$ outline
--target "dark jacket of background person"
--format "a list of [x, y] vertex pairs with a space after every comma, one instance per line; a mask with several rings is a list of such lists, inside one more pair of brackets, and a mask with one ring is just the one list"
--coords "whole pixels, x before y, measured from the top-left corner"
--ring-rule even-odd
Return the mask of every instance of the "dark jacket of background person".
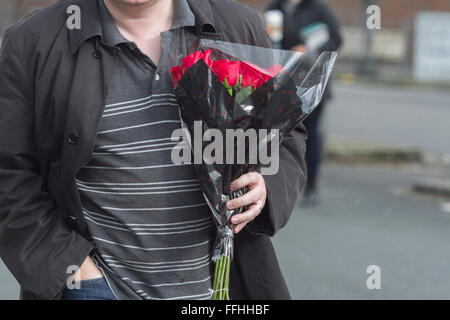
[[[276, 0], [269, 5], [267, 10], [279, 10], [285, 13], [282, 46], [283, 49], [290, 50], [295, 46], [300, 44], [304, 44], [305, 40], [300, 36], [300, 30], [314, 23], [320, 22], [325, 24], [328, 28], [329, 34], [329, 40], [325, 43], [317, 50], [316, 55], [326, 51], [337, 51], [342, 43], [342, 38], [339, 29], [339, 25], [335, 17], [326, 3], [322, 0], [303, 0], [294, 7], [294, 11], [286, 13], [284, 9], [285, 8], [285, 4], [289, 0]], [[328, 91], [323, 98], [326, 99], [329, 95]]]
[[[60, 0], [49, 7], [36, 11], [7, 30], [0, 54], [0, 256], [22, 287], [21, 299], [59, 299], [68, 279], [67, 267], [72, 265], [79, 266], [93, 249], [81, 211], [80, 201], [74, 178], [79, 169], [87, 163], [93, 148], [108, 89], [120, 52], [103, 44], [96, 1], [88, 0]], [[265, 177], [268, 193], [268, 201], [262, 213], [235, 238], [235, 254], [231, 269], [231, 299], [286, 299], [290, 298], [269, 237], [273, 235], [286, 224], [292, 212], [305, 181], [305, 163], [304, 158], [306, 134], [303, 125], [286, 138], [280, 149], [280, 170], [277, 175]], [[196, 17], [196, 27], [191, 30], [201, 37], [268, 47], [270, 43], [261, 20], [256, 12], [233, 1], [225, 0], [190, 0], [189, 3]], [[68, 5], [77, 5], [82, 9], [81, 30], [68, 30], [66, 25]]]

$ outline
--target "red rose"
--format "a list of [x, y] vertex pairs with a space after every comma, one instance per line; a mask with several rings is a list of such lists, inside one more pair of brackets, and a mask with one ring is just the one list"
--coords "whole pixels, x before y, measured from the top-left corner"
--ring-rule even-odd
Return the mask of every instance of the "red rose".
[[182, 67], [184, 71], [188, 70], [191, 67], [201, 59], [203, 59], [208, 66], [212, 64], [210, 56], [213, 50], [209, 50], [204, 52], [200, 51], [197, 51], [189, 55], [182, 59], [183, 63], [182, 62]]
[[241, 73], [241, 66], [240, 68], [241, 63], [236, 61], [222, 60], [212, 61], [212, 69], [214, 73], [219, 79], [220, 81], [224, 82], [226, 79], [230, 87], [235, 86], [238, 80]]
[[210, 57], [211, 54], [213, 50], [211, 49], [212, 50], [208, 50], [204, 52], [202, 57], [206, 64], [211, 68], [213, 63]]
[[263, 84], [279, 74], [283, 68], [280, 64], [274, 65], [269, 68], [269, 70], [260, 67], [256, 65], [249, 62], [243, 62], [241, 67], [243, 79], [242, 80], [242, 87], [246, 87], [251, 86], [255, 89], [260, 87]]
[[253, 89], [257, 89], [270, 79], [278, 75], [283, 68], [280, 64], [274, 65], [267, 70], [249, 62], [232, 61], [223, 59], [217, 61], [211, 60], [211, 54], [213, 49], [205, 51], [198, 51], [191, 54], [182, 59], [182, 65], [174, 67], [170, 70], [172, 77], [173, 86], [176, 86], [186, 71], [201, 59], [203, 59], [208, 66], [214, 73], [218, 77], [221, 82], [227, 81], [229, 87], [233, 87], [239, 84], [242, 88], [252, 87]]
[[170, 72], [172, 76], [172, 81], [174, 88], [178, 83], [186, 71], [201, 59], [203, 59], [207, 65], [211, 67], [213, 62], [211, 60], [210, 56], [212, 52], [212, 49], [204, 52], [200, 51], [195, 52], [189, 55], [182, 59], [183, 63], [181, 65], [173, 67]]
[[242, 63], [241, 65], [242, 77], [242, 81], [241, 86], [244, 88], [250, 87], [250, 86], [254, 89], [259, 88], [266, 80], [266, 75], [253, 67], [247, 63]]
[[283, 66], [279, 64], [274, 65], [269, 68], [268, 70], [264, 68], [262, 68], [256, 65], [249, 62], [244, 62], [249, 65], [255, 69], [266, 75], [270, 76], [269, 80], [271, 78], [272, 78], [276, 76], [280, 73], [283, 68]]
[[276, 76], [282, 71], [283, 67], [282, 65], [278, 64], [271, 66], [268, 71], [271, 76], [274, 77]]
[[247, 61], [244, 61], [246, 62], [242, 62], [249, 66], [258, 71], [261, 73], [266, 74], [268, 74], [268, 71], [265, 69], [261, 67], [260, 67], [257, 65]]
[[180, 66], [176, 66], [170, 69], [170, 71], [173, 85], [174, 89], [178, 83], [181, 79], [183, 75], [183, 68]]
[[183, 62], [182, 65], [183, 70], [185, 71], [191, 67], [203, 57], [203, 53], [202, 51], [198, 51], [189, 55], [182, 59]]

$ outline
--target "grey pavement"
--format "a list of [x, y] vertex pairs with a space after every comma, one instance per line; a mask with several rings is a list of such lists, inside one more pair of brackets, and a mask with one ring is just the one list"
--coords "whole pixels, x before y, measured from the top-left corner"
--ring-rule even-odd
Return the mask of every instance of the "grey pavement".
[[[447, 169], [424, 168], [419, 166], [410, 166], [402, 167], [328, 164], [323, 168], [322, 192], [322, 202], [318, 207], [306, 209], [297, 207], [288, 225], [275, 238], [275, 246], [293, 298], [298, 299], [450, 299], [450, 211], [449, 204], [434, 198], [429, 198], [412, 194], [408, 191], [415, 180], [427, 177], [432, 178], [450, 174]], [[369, 265], [378, 265], [381, 269], [381, 290], [369, 290], [366, 285], [366, 270]]]
[[325, 126], [327, 134], [333, 137], [364, 140], [402, 147], [416, 147], [425, 152], [439, 155], [450, 154], [450, 92], [426, 88], [402, 87], [389, 87], [381, 85], [357, 84], [347, 85], [340, 83], [334, 83], [335, 100], [328, 105], [325, 116]]

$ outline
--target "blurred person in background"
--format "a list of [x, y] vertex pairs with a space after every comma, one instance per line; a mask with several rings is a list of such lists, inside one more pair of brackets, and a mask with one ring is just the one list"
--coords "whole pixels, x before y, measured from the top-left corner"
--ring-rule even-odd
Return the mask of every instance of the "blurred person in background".
[[[267, 8], [266, 13], [270, 11], [275, 17], [277, 12], [281, 12], [283, 16], [282, 23], [283, 36], [278, 46], [286, 50], [293, 50], [305, 53], [308, 60], [313, 61], [323, 52], [328, 51], [337, 51], [342, 43], [342, 38], [340, 34], [338, 22], [328, 6], [323, 0], [275, 0]], [[318, 179], [319, 167], [321, 162], [323, 147], [323, 138], [319, 130], [320, 121], [327, 102], [331, 97], [331, 90], [329, 84], [325, 91], [322, 101], [315, 110], [304, 122], [308, 135], [306, 155], [308, 174], [308, 179], [301, 204], [305, 206], [315, 205], [319, 202], [318, 191]]]

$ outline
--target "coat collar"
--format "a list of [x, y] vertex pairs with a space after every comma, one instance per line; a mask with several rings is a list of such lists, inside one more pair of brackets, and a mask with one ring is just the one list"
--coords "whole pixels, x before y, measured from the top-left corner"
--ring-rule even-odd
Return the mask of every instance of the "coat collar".
[[[72, 0], [71, 4], [78, 6], [82, 15], [81, 20], [82, 25], [81, 29], [77, 29], [69, 30], [69, 40], [72, 54], [75, 54], [83, 43], [89, 39], [97, 36], [102, 37], [102, 29], [98, 4], [98, 0]], [[214, 23], [213, 14], [210, 2], [212, 0], [187, 0], [188, 3], [195, 17], [195, 23], [197, 34], [205, 32], [208, 33], [218, 33]]]
[[207, 32], [208, 33], [219, 33], [214, 22], [214, 16], [213, 11], [211, 7], [211, 0], [187, 0], [190, 7], [195, 16], [196, 20], [197, 33]]
[[69, 38], [72, 55], [76, 53], [81, 45], [87, 40], [93, 37], [98, 36], [102, 36], [102, 31], [99, 12], [98, 4], [98, 0], [74, 0], [70, 3], [77, 6], [80, 8], [81, 16], [81, 28], [77, 29], [69, 30]]

